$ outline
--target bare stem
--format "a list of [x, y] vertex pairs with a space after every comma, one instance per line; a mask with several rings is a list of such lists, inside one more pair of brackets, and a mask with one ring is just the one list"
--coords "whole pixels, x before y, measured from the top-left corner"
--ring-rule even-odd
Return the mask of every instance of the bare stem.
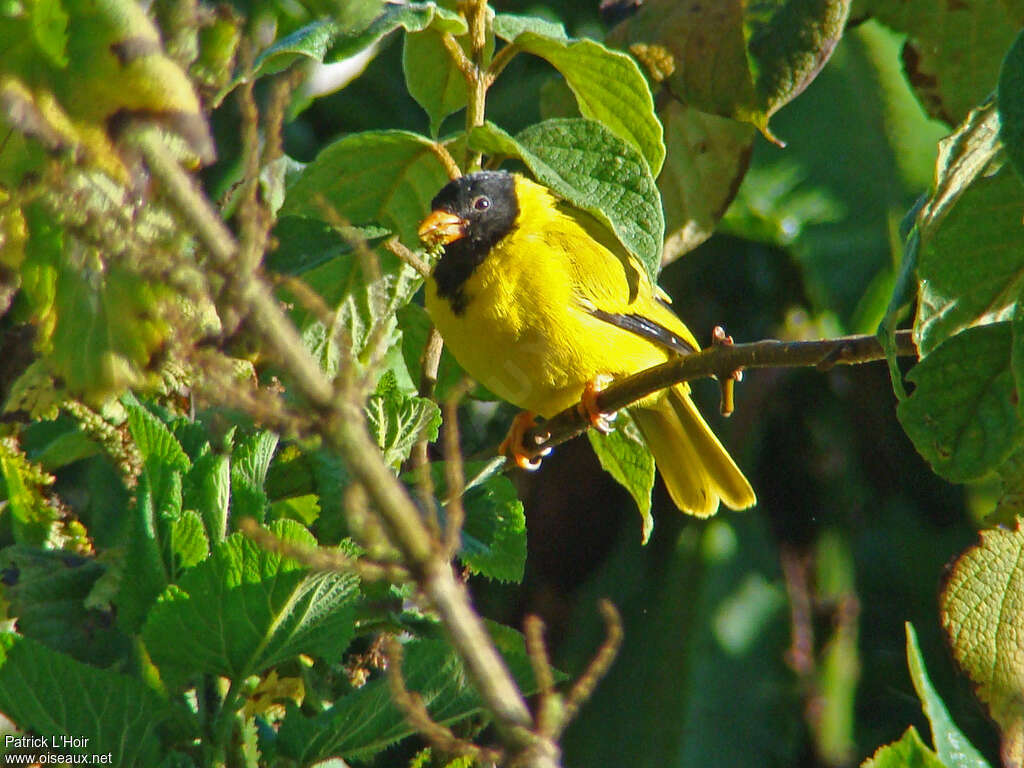
[[[597, 405], [602, 412], [613, 413], [674, 384], [713, 376], [723, 381], [746, 369], [790, 367], [815, 367], [823, 371], [837, 365], [852, 365], [885, 359], [885, 352], [876, 336], [861, 335], [822, 340], [789, 342], [770, 340], [734, 345], [716, 344], [695, 354], [679, 357], [616, 382], [598, 394]], [[591, 424], [574, 405], [525, 433], [521, 448], [524, 454], [531, 458], [584, 432]], [[897, 354], [901, 356], [917, 356], [917, 350], [910, 331], [897, 331], [895, 341]]]

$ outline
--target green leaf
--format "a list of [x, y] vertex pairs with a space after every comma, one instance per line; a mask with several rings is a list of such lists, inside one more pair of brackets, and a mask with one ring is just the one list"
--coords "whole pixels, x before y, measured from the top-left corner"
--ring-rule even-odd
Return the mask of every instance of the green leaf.
[[514, 42], [519, 35], [525, 32], [530, 32], [542, 37], [568, 42], [568, 37], [562, 24], [538, 17], [504, 13], [497, 13], [494, 19], [493, 25], [494, 35], [509, 43]]
[[915, 728], [910, 726], [899, 741], [884, 746], [878, 749], [873, 756], [864, 761], [861, 768], [949, 768], [922, 741]]
[[937, 473], [951, 481], [962, 482], [979, 478], [996, 468], [1014, 449], [1024, 433], [1016, 410], [1014, 381], [1010, 368], [1011, 329], [1009, 323], [1004, 322], [965, 330], [945, 342], [910, 370], [907, 378], [917, 385], [912, 394], [897, 406], [898, 418], [917, 449]]
[[[292, 704], [280, 728], [277, 743], [280, 753], [305, 765], [332, 756], [340, 756], [347, 760], [363, 760], [414, 732], [408, 720], [392, 701], [388, 681], [378, 679], [339, 699], [333, 706], [314, 717], [306, 717]], [[448, 725], [483, 711], [482, 704], [462, 665], [448, 643], [437, 640], [413, 640], [404, 644], [402, 675], [407, 689], [418, 694], [436, 722]], [[520, 639], [516, 650], [502, 649], [505, 659], [524, 692], [529, 692], [533, 686], [528, 660]]]
[[196, 459], [190, 472], [186, 475], [183, 507], [195, 510], [200, 514], [208, 539], [216, 543], [222, 541], [227, 534], [228, 517], [231, 498], [231, 469], [229, 457], [219, 453], [208, 453]]
[[307, 346], [330, 376], [335, 374], [342, 359], [363, 367], [397, 343], [397, 310], [408, 302], [421, 285], [422, 277], [388, 251], [379, 247], [373, 257], [379, 269], [376, 274], [366, 269], [362, 261], [353, 254], [339, 257], [306, 273], [303, 278], [334, 309], [330, 326], [326, 326], [319, 315], [308, 311], [293, 313]]
[[170, 569], [164, 561], [164, 546], [167, 522], [160, 517], [155, 506], [152, 480], [148, 472], [144, 470], [135, 489], [135, 501], [129, 512], [129, 520], [127, 526], [127, 544], [120, 587], [116, 599], [118, 626], [127, 634], [133, 634], [138, 631], [150, 607], [170, 581]]
[[1024, 232], [1020, 212], [1024, 207], [1024, 184], [1008, 166], [993, 175], [976, 178], [942, 219], [928, 229], [918, 258], [919, 300], [914, 329], [921, 355], [927, 355], [946, 339], [967, 327], [1009, 319], [1024, 287], [1024, 249], [1020, 246]]
[[60, 0], [34, 0], [29, 3], [31, 10], [31, 20], [35, 41], [50, 60], [53, 65], [60, 68], [66, 67], [68, 63], [66, 48], [68, 36], [68, 16], [63, 7]]
[[651, 497], [655, 476], [655, 463], [651, 454], [628, 412], [619, 412], [615, 430], [607, 435], [593, 429], [587, 431], [588, 438], [603, 469], [628, 491], [636, 503], [642, 519], [642, 543], [646, 544], [654, 528], [654, 521], [651, 511]]
[[1013, 163], [1019, 177], [1024, 181], [1024, 31], [1018, 37], [1002, 62], [997, 89], [996, 100], [1000, 121], [1000, 137], [1008, 155]]
[[698, 111], [672, 99], [658, 113], [664, 125], [667, 152], [666, 161], [657, 181], [666, 218], [666, 240], [662, 262], [666, 262], [692, 250], [709, 237], [734, 197], [749, 163], [755, 132], [750, 125]]
[[953, 721], [943, 701], [931, 683], [917, 641], [916, 633], [911, 623], [906, 621], [906, 649], [908, 665], [915, 690], [922, 704], [922, 708], [931, 726], [932, 740], [935, 745], [938, 757], [946, 768], [990, 768], [989, 764], [968, 740]]
[[909, 35], [902, 54], [906, 75], [928, 113], [952, 125], [961, 121], [969, 111], [988, 96], [996, 83], [1004, 53], [1010, 46], [1024, 21], [1024, 7], [1014, 2], [991, 2], [987, 0], [966, 0], [952, 4], [932, 3], [908, 3], [897, 0], [868, 0], [866, 9], [882, 23]]
[[429, 210], [429, 203], [448, 179], [445, 169], [431, 150], [432, 142], [418, 134], [402, 131], [372, 131], [352, 135], [341, 139], [328, 146], [303, 171], [287, 193], [282, 213], [328, 220], [331, 209], [346, 222], [358, 225], [376, 223], [394, 231], [407, 246], [418, 247], [417, 224]]
[[366, 410], [370, 430], [382, 452], [385, 463], [395, 468], [408, 458], [415, 444], [424, 439], [430, 442], [436, 440], [441, 422], [440, 408], [430, 399], [406, 395], [399, 391], [394, 375], [388, 371], [378, 384], [376, 392], [367, 399]]
[[662, 126], [655, 115], [653, 99], [647, 81], [632, 58], [589, 39], [567, 40], [557, 27], [555, 36], [537, 32], [537, 24], [521, 21], [504, 24], [503, 31], [506, 35], [517, 26], [522, 28], [508, 40], [519, 49], [545, 59], [560, 72], [575, 95], [581, 114], [604, 125], [616, 136], [634, 146], [644, 158], [653, 177], [660, 172], [665, 156]]
[[2, 633], [0, 637], [0, 708], [21, 730], [85, 740], [85, 747], [63, 749], [59, 751], [93, 755], [113, 755], [110, 764], [125, 768], [148, 768], [160, 764], [161, 746], [157, 731], [169, 715], [163, 703], [139, 680], [78, 662], [63, 654], [52, 651], [36, 641], [10, 633]]
[[538, 181], [575, 206], [589, 213], [612, 231], [629, 252], [638, 257], [653, 282], [658, 272], [664, 235], [664, 219], [657, 189], [646, 163], [633, 147], [615, 136], [601, 124], [588, 119], [552, 119], [530, 126], [513, 138], [491, 123], [474, 129], [469, 138], [471, 147], [480, 151], [517, 158], [524, 162]]
[[57, 515], [55, 509], [51, 507], [41, 489], [53, 483], [54, 479], [26, 458], [12, 438], [0, 439], [0, 477], [3, 481], [7, 505], [13, 518], [13, 527], [16, 541], [23, 544], [42, 545], [47, 541]]
[[151, 467], [160, 467], [171, 471], [184, 472], [188, 471], [191, 464], [181, 445], [164, 423], [144, 407], [133, 399], [125, 401], [128, 412], [128, 424], [133, 439], [145, 463]]
[[522, 581], [527, 555], [526, 522], [523, 505], [518, 498], [515, 488], [507, 477], [497, 474], [481, 482], [470, 483], [462, 498], [465, 517], [458, 556], [472, 572], [500, 581], [518, 583]]
[[16, 545], [0, 551], [0, 568], [4, 573], [4, 599], [8, 602], [7, 615], [16, 619], [19, 633], [38, 641], [53, 650], [65, 653], [80, 661], [106, 667], [126, 656], [129, 650], [127, 639], [113, 628], [109, 612], [86, 607], [86, 601], [97, 582], [108, 569], [94, 559], [63, 552]]
[[169, 545], [177, 569], [188, 569], [205, 560], [209, 553], [209, 543], [202, 519], [199, 514], [191, 510], [186, 510], [175, 520], [171, 524], [169, 534]]
[[456, 13], [431, 3], [418, 3], [392, 4], [384, 5], [384, 12], [362, 29], [359, 24], [344, 24], [333, 18], [319, 19], [293, 32], [263, 52], [253, 63], [257, 75], [273, 74], [287, 67], [298, 57], [307, 57], [319, 61], [335, 61], [352, 56], [375, 44], [386, 35], [401, 27], [410, 32], [418, 32], [432, 26], [440, 31], [449, 31], [456, 35], [466, 34], [468, 28], [464, 19]]
[[240, 440], [233, 453], [230, 469], [231, 512], [234, 517], [250, 517], [262, 523], [269, 504], [269, 500], [264, 489], [268, 469], [277, 446], [278, 436], [270, 431], [261, 431], [247, 436]]
[[[433, 29], [428, 29], [421, 32], [405, 34], [402, 62], [408, 92], [426, 112], [430, 120], [430, 134], [436, 137], [445, 118], [466, 106], [468, 98], [468, 89], [466, 80], [442, 42], [442, 33]], [[466, 49], [468, 45], [468, 37], [456, 38], [456, 43]]]
[[[410, 378], [418, 382], [422, 374], [422, 360], [429, 332], [432, 327], [430, 319], [423, 307], [414, 303], [410, 303], [398, 309], [398, 326], [402, 334], [402, 352]], [[454, 387], [466, 376], [446, 347], [442, 350], [434, 393], [436, 400], [441, 403], [448, 397]]]
[[1004, 745], [1021, 744], [1024, 736], [1024, 699], [1020, 696], [1024, 679], [1024, 655], [1020, 629], [1024, 622], [1024, 533], [1019, 526], [1015, 529], [990, 529], [980, 531], [980, 542], [966, 550], [955, 562], [940, 598], [942, 620], [956, 661], [975, 684], [978, 696], [987, 706], [990, 716], [1002, 729]]
[[[211, 557], [185, 573], [179, 581], [164, 592], [146, 620], [142, 635], [153, 661], [162, 668], [185, 676], [199, 671], [240, 680], [304, 653], [335, 659], [345, 650], [354, 633], [352, 602], [358, 590], [356, 576], [334, 572], [310, 572], [294, 560], [263, 550], [245, 536], [236, 533], [214, 548]], [[286, 541], [311, 547], [317, 543], [303, 527], [292, 521], [278, 521], [268, 528]]]
[[291, 275], [301, 275], [340, 256], [353, 253], [353, 242], [365, 242], [372, 246], [381, 238], [389, 234], [387, 229], [375, 226], [342, 228], [342, 232], [326, 222], [297, 216], [282, 216], [272, 230], [279, 247], [267, 257], [267, 266], [278, 272]]
[[804, 90], [828, 60], [843, 31], [849, 8], [849, 0], [769, 0], [757, 3], [679, 3], [674, 0], [653, 0], [644, 3], [639, 12], [613, 30], [608, 39], [611, 44], [627, 48], [643, 62], [656, 80], [665, 80], [675, 96], [696, 109], [749, 122], [771, 139], [767, 124], [772, 114]]

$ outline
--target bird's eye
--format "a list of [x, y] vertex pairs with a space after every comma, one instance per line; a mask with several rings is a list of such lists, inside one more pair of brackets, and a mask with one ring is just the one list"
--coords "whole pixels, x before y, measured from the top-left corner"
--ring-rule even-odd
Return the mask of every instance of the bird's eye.
[[473, 206], [476, 210], [481, 211], [487, 210], [491, 206], [491, 202], [488, 197], [483, 196], [479, 196], [473, 200]]

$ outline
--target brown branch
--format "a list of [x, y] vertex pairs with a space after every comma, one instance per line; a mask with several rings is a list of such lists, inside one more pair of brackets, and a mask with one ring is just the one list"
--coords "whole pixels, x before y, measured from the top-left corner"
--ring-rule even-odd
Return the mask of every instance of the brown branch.
[[[482, 621], [473, 609], [467, 589], [440, 554], [440, 547], [404, 487], [384, 463], [375, 440], [369, 435], [361, 400], [353, 395], [355, 387], [344, 385], [337, 393], [309, 352], [265, 281], [255, 272], [239, 276], [235, 295], [267, 350], [288, 373], [292, 388], [320, 413], [314, 425], [328, 447], [338, 455], [365, 490], [395, 546], [401, 551], [405, 565], [437, 612], [484, 703], [493, 716], [501, 738], [513, 758], [532, 768], [557, 768], [560, 758], [558, 747], [551, 740], [532, 732], [533, 719], [522, 695]], [[194, 232], [218, 270], [231, 274], [239, 245], [211, 205], [165, 145], [157, 129], [145, 125], [132, 133], [132, 141], [140, 150], [154, 178]]]
[[[878, 337], [861, 335], [814, 341], [786, 341], [768, 340], [743, 344], [716, 344], [695, 354], [679, 357], [614, 383], [598, 394], [597, 404], [602, 412], [613, 413], [632, 404], [657, 391], [678, 383], [709, 377], [724, 381], [744, 370], [763, 368], [796, 367], [814, 367], [823, 372], [836, 365], [851, 365], [886, 359]], [[591, 424], [574, 405], [525, 433], [521, 448], [523, 453], [531, 458], [584, 432]], [[910, 331], [897, 331], [895, 339], [896, 355], [917, 357], [917, 350]]]

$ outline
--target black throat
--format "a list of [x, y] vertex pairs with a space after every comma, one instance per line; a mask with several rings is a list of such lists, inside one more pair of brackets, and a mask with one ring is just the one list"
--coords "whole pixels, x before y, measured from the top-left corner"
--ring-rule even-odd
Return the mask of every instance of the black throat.
[[[460, 216], [466, 223], [466, 234], [445, 246], [443, 255], [435, 267], [433, 274], [439, 296], [447, 300], [456, 315], [463, 315], [471, 298], [465, 290], [466, 283], [478, 267], [488, 256], [497, 243], [514, 230], [519, 211], [514, 176], [504, 171], [486, 172], [469, 174], [446, 185], [431, 202], [433, 210], [445, 210]], [[487, 206], [479, 207], [482, 199], [486, 199]]]

